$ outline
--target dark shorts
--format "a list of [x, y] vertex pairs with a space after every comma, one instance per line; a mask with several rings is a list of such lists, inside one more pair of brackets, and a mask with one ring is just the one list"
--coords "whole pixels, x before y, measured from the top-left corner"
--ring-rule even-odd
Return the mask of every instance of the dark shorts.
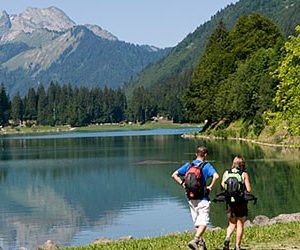
[[248, 211], [247, 202], [240, 202], [238, 203], [232, 203], [228, 205], [227, 216], [230, 220], [231, 217], [233, 219], [237, 217], [241, 218], [247, 216], [248, 216]]

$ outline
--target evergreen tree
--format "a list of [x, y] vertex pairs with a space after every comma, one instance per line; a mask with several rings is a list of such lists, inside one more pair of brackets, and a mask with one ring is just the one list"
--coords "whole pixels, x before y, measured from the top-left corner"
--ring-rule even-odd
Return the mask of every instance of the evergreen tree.
[[87, 125], [90, 123], [91, 119], [91, 112], [90, 97], [89, 90], [85, 87], [80, 87], [76, 93], [76, 100], [74, 100], [76, 104], [77, 120], [77, 126], [82, 126]]
[[49, 125], [51, 125], [53, 126], [59, 123], [58, 120], [58, 112], [59, 102], [58, 104], [61, 89], [59, 84], [57, 83], [51, 82], [47, 90], [47, 97], [48, 103], [47, 108], [49, 112], [48, 117]]
[[48, 106], [48, 100], [44, 86], [42, 84], [38, 86], [37, 93], [37, 112], [38, 110], [37, 119], [37, 123], [40, 125], [49, 125], [50, 123], [49, 115], [51, 117], [52, 112], [49, 111]]
[[125, 120], [125, 110], [127, 105], [125, 93], [120, 89], [122, 88], [118, 88], [118, 89], [114, 91], [114, 101], [112, 113], [112, 118], [114, 122], [118, 122], [117, 123]]
[[29, 120], [34, 121], [32, 120], [37, 120], [37, 98], [35, 90], [32, 88], [31, 87], [28, 91], [26, 98], [24, 98], [24, 118], [25, 120]]
[[229, 74], [233, 72], [234, 68], [233, 64], [234, 62], [232, 56], [229, 52], [230, 41], [227, 30], [222, 22], [220, 22], [216, 30], [211, 34], [204, 54], [201, 58], [198, 66], [195, 71], [193, 79], [187, 90], [185, 97], [185, 103], [188, 117], [191, 121], [200, 122], [206, 120], [210, 123], [215, 121], [219, 118], [215, 107], [215, 97], [220, 86], [220, 82], [228, 77]]
[[241, 60], [245, 60], [250, 55], [261, 48], [268, 48], [272, 47], [279, 42], [282, 42], [283, 37], [278, 28], [278, 27], [267, 18], [257, 13], [252, 14], [240, 17], [233, 29], [230, 33], [230, 38], [232, 46], [231, 50], [235, 58], [237, 63]]
[[113, 112], [113, 108], [114, 98], [112, 89], [105, 87], [103, 91], [103, 108], [104, 122], [112, 123], [113, 122], [113, 118], [112, 116]]
[[0, 126], [4, 126], [8, 123], [9, 115], [10, 104], [9, 103], [9, 98], [6, 92], [6, 90], [3, 83], [2, 85], [1, 83], [0, 90]]
[[98, 123], [102, 123], [104, 119], [103, 116], [103, 93], [101, 89], [99, 88], [93, 88], [91, 91], [91, 97], [93, 105], [92, 106], [92, 122]]
[[184, 112], [184, 106], [183, 95], [189, 83], [191, 82], [193, 69], [190, 69], [178, 76], [171, 77], [167, 80], [163, 80], [158, 86], [154, 86], [150, 89], [150, 93], [152, 105], [151, 104], [152, 110], [152, 116], [157, 116], [158, 114], [167, 117], [174, 122], [185, 122], [186, 120]]
[[72, 117], [73, 113], [73, 107], [74, 91], [71, 85], [69, 84], [63, 86], [59, 97], [59, 106], [58, 111], [59, 111], [58, 115], [61, 122], [61, 124], [71, 124]]
[[23, 103], [21, 98], [18, 92], [17, 95], [14, 96], [11, 103], [11, 111], [10, 116], [14, 123], [15, 124], [20, 124], [23, 120]]
[[150, 105], [150, 96], [149, 92], [146, 91], [144, 87], [141, 86], [134, 89], [130, 103], [131, 119], [132, 120], [136, 122], [141, 122], [143, 123], [149, 119], [150, 119], [150, 114], [149, 110], [151, 106]]

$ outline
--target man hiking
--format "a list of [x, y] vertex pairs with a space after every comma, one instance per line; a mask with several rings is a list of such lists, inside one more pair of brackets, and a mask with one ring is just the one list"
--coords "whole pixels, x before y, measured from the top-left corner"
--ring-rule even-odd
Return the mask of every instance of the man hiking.
[[[198, 249], [203, 250], [207, 250], [205, 243], [203, 239], [203, 235], [206, 229], [209, 222], [209, 210], [210, 206], [209, 193], [213, 188], [219, 176], [214, 167], [208, 162], [206, 160], [208, 156], [208, 151], [206, 147], [200, 146], [196, 150], [196, 159], [191, 162], [188, 162], [183, 165], [172, 174], [172, 178], [185, 189], [188, 200], [189, 205], [192, 218], [196, 231], [195, 238], [188, 243], [189, 248], [196, 250]], [[209, 178], [213, 178], [208, 186], [206, 183]]]

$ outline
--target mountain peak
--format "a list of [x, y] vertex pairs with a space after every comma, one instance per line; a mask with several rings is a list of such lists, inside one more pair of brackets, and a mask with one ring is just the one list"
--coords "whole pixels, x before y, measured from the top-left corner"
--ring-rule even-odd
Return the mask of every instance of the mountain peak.
[[[25, 34], [30, 34], [38, 30], [44, 30], [60, 32], [64, 32], [78, 25], [72, 20], [60, 9], [54, 6], [46, 8], [39, 8], [29, 7], [24, 11], [17, 15], [10, 15], [5, 11], [0, 12], [0, 40], [4, 42], [12, 41], [17, 39], [22, 40]], [[103, 29], [99, 25], [85, 24], [84, 26], [90, 30], [96, 35], [104, 39], [113, 41], [117, 41], [119, 39], [108, 31]]]
[[36, 31], [41, 30], [46, 30], [50, 31], [63, 32], [76, 25], [76, 23], [69, 18], [63, 11], [56, 7], [51, 7], [45, 8], [35, 8], [29, 7], [23, 12], [17, 15], [8, 15], [5, 10], [0, 13], [0, 41], [5, 42], [16, 40], [22, 40], [22, 36], [25, 34], [31, 34]]
[[56, 7], [52, 7], [45, 8], [34, 8], [30, 7], [20, 14], [11, 18], [12, 24], [12, 28], [15, 30], [21, 30], [25, 32], [31, 32], [37, 29], [46, 29], [56, 31], [61, 31], [66, 30], [76, 25], [76, 23], [69, 18], [63, 11]]
[[9, 16], [6, 11], [2, 11], [1, 13], [0, 11], [0, 36], [4, 33], [8, 31], [11, 27], [11, 23], [9, 17]]

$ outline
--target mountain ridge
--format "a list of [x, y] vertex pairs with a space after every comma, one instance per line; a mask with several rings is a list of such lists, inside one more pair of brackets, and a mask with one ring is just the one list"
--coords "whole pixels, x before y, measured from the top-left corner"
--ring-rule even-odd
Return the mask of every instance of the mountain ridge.
[[[4, 10], [0, 13], [0, 42], [4, 42], [13, 41], [22, 33], [31, 33], [37, 30], [41, 29], [45, 29], [49, 31], [63, 32], [77, 25], [74, 21], [70, 18], [60, 9], [54, 6], [46, 8], [37, 8], [29, 7], [25, 9], [25, 11], [17, 15], [16, 14], [10, 15]], [[86, 27], [92, 31], [97, 35], [105, 39], [112, 40], [119, 40], [116, 36], [95, 24], [85, 24]]]
[[[70, 83], [77, 86], [98, 87], [102, 87], [106, 86], [115, 88], [121, 86], [132, 77], [146, 66], [159, 60], [170, 50], [168, 49], [161, 49], [148, 45], [136, 45], [119, 40], [116, 36], [97, 25], [90, 24], [78, 25], [73, 21], [61, 10], [53, 6], [44, 9], [32, 8], [28, 8], [23, 12], [18, 15], [10, 15], [5, 11], [0, 12], [0, 81], [3, 82], [9, 93], [14, 94], [18, 92], [22, 95], [26, 93], [28, 87], [37, 87], [39, 83], [43, 83], [47, 87], [51, 81], [57, 81], [63, 84]], [[87, 48], [80, 44], [84, 43]]]

